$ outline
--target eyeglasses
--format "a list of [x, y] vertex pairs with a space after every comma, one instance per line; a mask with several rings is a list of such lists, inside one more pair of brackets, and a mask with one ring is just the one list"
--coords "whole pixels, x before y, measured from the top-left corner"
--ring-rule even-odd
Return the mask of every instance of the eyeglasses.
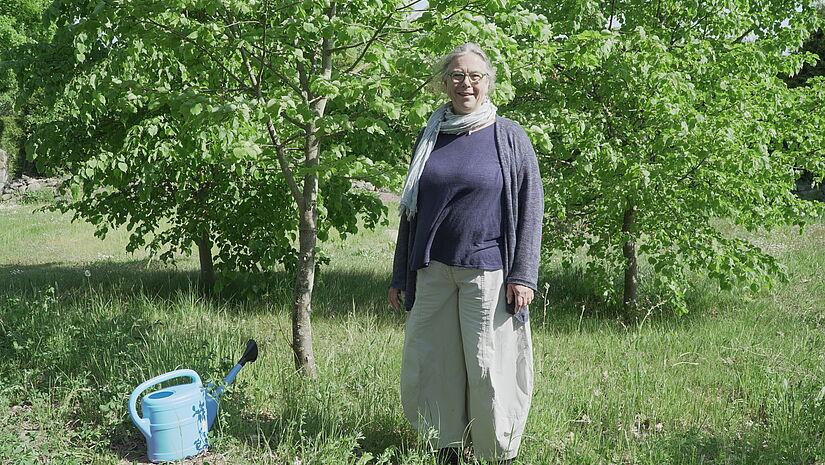
[[461, 72], [451, 72], [447, 74], [451, 79], [455, 83], [460, 83], [464, 82], [465, 78], [469, 77], [470, 83], [477, 83], [483, 78], [488, 75], [488, 73], [474, 72], [469, 73]]

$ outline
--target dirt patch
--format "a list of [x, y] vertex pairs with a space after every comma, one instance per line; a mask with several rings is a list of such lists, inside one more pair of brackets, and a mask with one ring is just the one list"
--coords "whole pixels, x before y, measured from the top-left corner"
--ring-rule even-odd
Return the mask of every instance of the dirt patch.
[[[124, 428], [118, 432], [117, 438], [112, 440], [111, 446], [111, 450], [121, 458], [118, 463], [126, 465], [136, 464], [145, 465], [149, 465], [153, 463], [148, 460], [146, 441], [142, 434], [135, 428], [128, 429]], [[225, 465], [233, 463], [232, 457], [227, 453], [215, 453], [207, 449], [207, 450], [195, 456], [179, 461], [174, 462], [175, 464], [196, 465], [204, 464], [219, 465]]]
[[[224, 465], [233, 463], [232, 459], [224, 453], [212, 453], [211, 451], [207, 450], [197, 456], [174, 462], [175, 464], [192, 465], [204, 464], [217, 465]], [[125, 465], [153, 465], [153, 462], [149, 462], [144, 449], [142, 457], [132, 458], [134, 457], [123, 457], [118, 463]]]
[[394, 193], [388, 192], [379, 192], [379, 198], [384, 204], [397, 203], [400, 201], [400, 196]]

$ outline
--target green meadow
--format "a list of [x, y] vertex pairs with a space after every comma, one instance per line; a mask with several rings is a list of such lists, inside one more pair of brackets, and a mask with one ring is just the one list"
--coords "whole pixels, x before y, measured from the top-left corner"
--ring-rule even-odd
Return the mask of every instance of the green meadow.
[[[252, 297], [231, 290], [214, 298], [198, 293], [196, 257], [181, 257], [175, 265], [162, 264], [145, 253], [125, 254], [126, 232], [118, 229], [103, 241], [93, 237], [93, 227], [32, 206], [0, 205], [0, 464], [122, 464], [146, 462], [146, 443], [127, 413], [126, 403], [133, 389], [145, 379], [179, 368], [194, 368], [205, 382], [219, 382], [240, 356], [249, 337], [259, 341], [259, 360], [243, 369], [221, 400], [218, 419], [210, 434], [210, 450], [184, 463], [211, 464], [435, 464], [432, 455], [402, 418], [398, 385], [404, 317], [385, 304], [393, 247], [393, 224], [327, 243], [323, 248], [330, 261], [317, 278], [313, 315], [314, 344], [321, 376], [311, 381], [295, 373], [289, 345], [291, 281], [285, 273], [273, 277], [264, 295]], [[699, 274], [692, 278], [697, 287], [688, 297], [690, 313], [677, 317], [649, 295], [650, 304], [637, 315], [623, 315], [593, 296], [587, 275], [546, 262], [537, 302], [532, 307], [536, 384], [526, 437], [517, 464], [778, 464], [825, 465], [825, 221], [804, 229], [788, 228], [750, 234], [750, 239], [779, 258], [788, 270], [788, 281], [770, 289], [721, 291]]]

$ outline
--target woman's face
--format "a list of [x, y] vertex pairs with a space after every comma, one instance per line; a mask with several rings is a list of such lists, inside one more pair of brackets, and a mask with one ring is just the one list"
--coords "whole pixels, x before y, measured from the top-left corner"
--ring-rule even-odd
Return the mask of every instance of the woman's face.
[[455, 82], [449, 74], [453, 72], [472, 73], [487, 73], [487, 69], [485, 63], [481, 57], [474, 53], [466, 53], [455, 58], [447, 70], [448, 75], [444, 78], [444, 83], [446, 91], [452, 102], [453, 112], [457, 114], [468, 114], [473, 112], [479, 108], [484, 101], [489, 87], [489, 77], [485, 75], [476, 83], [471, 82], [469, 76], [465, 77], [461, 82]]

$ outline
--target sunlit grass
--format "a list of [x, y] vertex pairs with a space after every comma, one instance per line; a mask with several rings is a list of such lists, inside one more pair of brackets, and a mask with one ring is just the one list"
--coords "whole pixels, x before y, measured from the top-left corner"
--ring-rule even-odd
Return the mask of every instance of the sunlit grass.
[[[401, 414], [398, 386], [404, 315], [392, 312], [385, 303], [394, 224], [324, 245], [331, 262], [317, 278], [313, 326], [320, 378], [312, 381], [295, 374], [289, 346], [290, 277], [279, 275], [264, 299], [206, 298], [197, 293], [195, 260], [186, 258], [174, 268], [124, 253], [125, 231], [116, 231], [105, 241], [96, 240], [89, 225], [70, 222], [67, 216], [19, 207], [0, 211], [0, 463], [138, 463], [146, 461], [145, 441], [126, 414], [126, 400], [137, 383], [176, 368], [194, 368], [205, 381], [219, 381], [239, 357], [248, 338], [258, 339], [262, 356], [243, 370], [221, 404], [220, 417], [210, 440], [213, 448], [196, 463], [313, 464], [434, 464]], [[590, 294], [582, 274], [549, 268], [533, 310], [536, 389], [520, 463], [532, 464], [817, 464], [825, 461], [825, 224], [818, 222], [801, 235], [790, 228], [754, 235], [788, 266], [790, 282], [762, 292], [722, 292], [699, 278], [688, 315], [681, 317], [657, 311], [644, 318], [621, 318]]]

